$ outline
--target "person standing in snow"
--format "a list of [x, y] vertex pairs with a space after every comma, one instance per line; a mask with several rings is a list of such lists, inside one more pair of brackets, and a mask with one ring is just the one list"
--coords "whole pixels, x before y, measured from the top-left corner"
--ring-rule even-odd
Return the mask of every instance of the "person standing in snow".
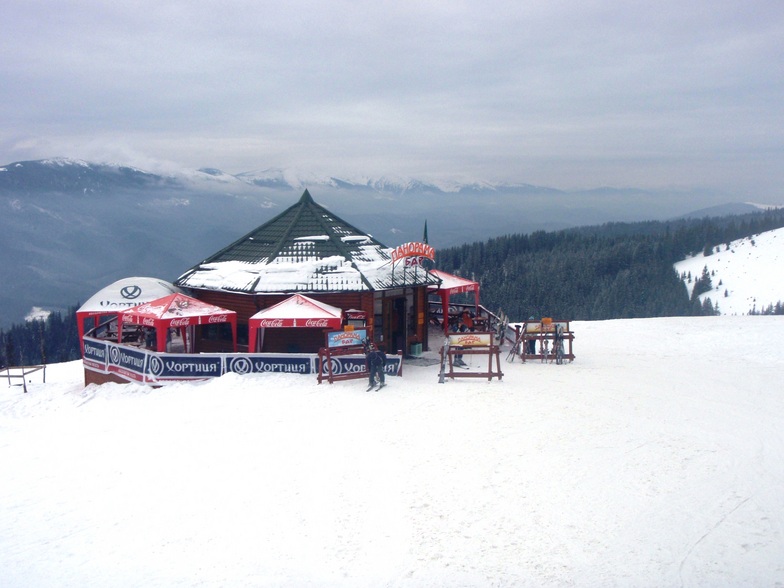
[[[533, 336], [527, 340], [527, 346], [526, 353], [530, 355], [536, 355], [536, 340]], [[530, 316], [528, 322], [531, 323], [535, 322], [534, 316]], [[527, 325], [524, 325], [524, 329], [526, 329]]]
[[385, 382], [384, 367], [386, 363], [386, 356], [384, 352], [377, 347], [374, 343], [370, 342], [367, 346], [366, 354], [366, 358], [369, 377], [369, 383], [368, 392], [376, 385], [376, 379], [378, 379], [378, 389], [385, 387]]
[[[456, 322], [453, 325], [452, 331], [459, 332], [473, 331], [473, 320], [469, 311], [465, 309], [458, 317]], [[453, 364], [462, 367], [467, 367], [467, 364], [464, 362], [462, 353], [456, 353], [454, 357]], [[461, 347], [455, 346], [455, 349], [462, 349]]]

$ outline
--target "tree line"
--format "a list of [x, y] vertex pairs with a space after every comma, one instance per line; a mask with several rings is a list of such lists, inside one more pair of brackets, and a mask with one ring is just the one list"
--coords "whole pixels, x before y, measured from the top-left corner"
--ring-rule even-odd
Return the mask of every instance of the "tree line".
[[[551, 232], [539, 231], [528, 234], [513, 234], [438, 251], [438, 269], [480, 281], [482, 304], [492, 310], [499, 310], [516, 320], [548, 316], [572, 320], [592, 320], [716, 314], [720, 308], [721, 300], [698, 301], [698, 293], [711, 290], [710, 275], [695, 276], [695, 293], [690, 297], [681, 277], [674, 269], [673, 263], [701, 251], [707, 253], [732, 241], [784, 226], [784, 208], [746, 215], [662, 222], [616, 223]], [[0, 330], [0, 363], [3, 367], [79, 360], [80, 350], [76, 321], [77, 304], [63, 313], [53, 312], [45, 319], [13, 325], [7, 330]], [[783, 314], [784, 306], [779, 302], [766, 308], [752, 310], [756, 314]]]
[[[718, 314], [721, 300], [699, 301], [698, 294], [711, 289], [710, 277], [701, 276], [692, 296], [673, 267], [674, 263], [699, 252], [709, 253], [719, 246], [728, 246], [731, 241], [784, 226], [784, 209], [724, 217], [671, 221], [652, 221], [636, 223], [615, 223], [550, 232], [508, 235], [438, 251], [438, 269], [480, 281], [482, 305], [492, 310], [499, 310], [516, 320], [546, 316], [574, 320], [590, 320]], [[774, 314], [776, 306], [763, 311]]]
[[78, 306], [68, 307], [67, 312], [52, 312], [46, 318], [13, 325], [7, 330], [0, 330], [0, 363], [1, 367], [57, 363], [80, 359], [80, 343], [78, 337], [76, 314]]

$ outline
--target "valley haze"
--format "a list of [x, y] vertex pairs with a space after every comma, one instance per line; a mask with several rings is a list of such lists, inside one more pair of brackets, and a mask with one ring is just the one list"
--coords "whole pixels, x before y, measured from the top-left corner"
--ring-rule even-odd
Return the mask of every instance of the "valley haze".
[[11, 162], [0, 167], [0, 256], [5, 278], [0, 289], [0, 327], [19, 321], [34, 307], [58, 309], [82, 302], [105, 285], [121, 278], [140, 274], [173, 281], [185, 270], [294, 204], [306, 188], [315, 200], [339, 216], [389, 246], [422, 239], [426, 221], [430, 244], [438, 249], [502, 235], [597, 224], [613, 221], [663, 220], [688, 215], [716, 215], [757, 211], [762, 205], [733, 201], [731, 195], [703, 190], [654, 190], [603, 188], [569, 191], [521, 183], [455, 180], [435, 182], [409, 178], [320, 176], [275, 167], [232, 175], [215, 168], [157, 173], [126, 165], [93, 162], [64, 158]]

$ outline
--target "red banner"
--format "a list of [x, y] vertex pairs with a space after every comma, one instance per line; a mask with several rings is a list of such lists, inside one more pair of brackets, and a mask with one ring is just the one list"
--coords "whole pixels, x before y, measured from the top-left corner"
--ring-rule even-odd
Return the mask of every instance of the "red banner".
[[435, 249], [431, 246], [427, 244], [418, 242], [409, 242], [396, 247], [392, 252], [392, 260], [393, 262], [403, 258], [414, 257], [424, 257], [433, 261], [435, 257]]

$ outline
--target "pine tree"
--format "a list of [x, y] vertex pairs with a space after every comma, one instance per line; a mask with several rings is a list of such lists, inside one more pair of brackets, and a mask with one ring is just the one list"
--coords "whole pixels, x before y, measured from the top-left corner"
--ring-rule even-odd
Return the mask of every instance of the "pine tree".
[[702, 294], [711, 291], [713, 288], [710, 274], [706, 266], [704, 266], [701, 276], [695, 280], [694, 287], [692, 293], [692, 300], [696, 300]]

